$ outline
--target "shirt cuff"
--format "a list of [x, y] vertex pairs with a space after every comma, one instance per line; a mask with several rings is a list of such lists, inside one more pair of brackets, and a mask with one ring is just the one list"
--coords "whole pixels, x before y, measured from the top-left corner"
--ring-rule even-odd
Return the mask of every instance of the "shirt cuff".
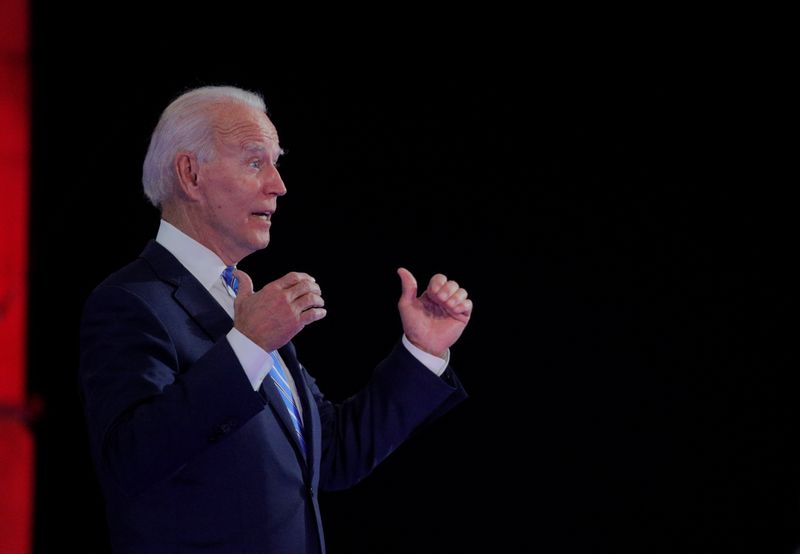
[[250, 339], [234, 327], [227, 333], [227, 339], [230, 344], [248, 379], [254, 391], [258, 390], [272, 365], [268, 364], [269, 354]]
[[449, 349], [446, 351], [444, 359], [426, 352], [420, 349], [411, 343], [403, 333], [402, 339], [402, 343], [411, 354], [437, 376], [441, 376], [443, 374], [449, 363], [450, 354]]

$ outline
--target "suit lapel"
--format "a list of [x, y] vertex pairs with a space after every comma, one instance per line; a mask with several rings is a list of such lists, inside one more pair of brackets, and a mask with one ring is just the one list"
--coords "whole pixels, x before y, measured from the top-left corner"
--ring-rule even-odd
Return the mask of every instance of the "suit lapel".
[[190, 315], [197, 324], [216, 342], [231, 330], [233, 323], [230, 317], [211, 295], [192, 275], [175, 290], [174, 297]]
[[175, 289], [173, 295], [175, 299], [191, 317], [198, 326], [202, 328], [212, 340], [217, 341], [231, 329], [233, 323], [227, 313], [195, 277], [168, 251], [155, 241], [150, 241], [140, 257], [147, 261], [159, 278], [173, 285]]

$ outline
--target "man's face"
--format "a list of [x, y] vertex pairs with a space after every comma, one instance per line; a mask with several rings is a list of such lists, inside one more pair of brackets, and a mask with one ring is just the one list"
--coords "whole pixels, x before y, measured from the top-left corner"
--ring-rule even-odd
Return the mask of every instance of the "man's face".
[[271, 216], [276, 210], [277, 197], [287, 192], [276, 166], [281, 151], [276, 130], [265, 114], [256, 109], [235, 105], [226, 105], [221, 108], [214, 120], [215, 152], [212, 159], [199, 165], [197, 181], [201, 191], [200, 224], [203, 228], [204, 243], [215, 252], [227, 263], [233, 263], [268, 245], [270, 237]]

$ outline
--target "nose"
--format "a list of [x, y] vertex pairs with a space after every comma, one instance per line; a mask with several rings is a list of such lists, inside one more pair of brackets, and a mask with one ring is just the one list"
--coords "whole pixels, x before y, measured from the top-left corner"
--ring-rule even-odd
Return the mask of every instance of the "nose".
[[286, 187], [278, 170], [275, 166], [271, 166], [271, 168], [264, 180], [263, 187], [264, 194], [268, 195], [281, 196], [285, 195], [287, 191]]

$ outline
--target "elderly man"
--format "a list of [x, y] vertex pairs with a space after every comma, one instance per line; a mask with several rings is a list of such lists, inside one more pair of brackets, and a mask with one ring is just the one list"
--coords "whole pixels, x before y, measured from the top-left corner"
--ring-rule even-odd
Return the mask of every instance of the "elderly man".
[[[259, 95], [231, 87], [205, 87], [187, 92], [167, 106], [152, 136], [143, 171], [144, 191], [163, 216], [158, 233], [137, 259], [99, 284], [87, 301], [81, 328], [81, 382], [94, 460], [106, 500], [108, 523], [115, 553], [205, 552], [238, 553], [317, 553], [325, 550], [316, 492], [349, 487], [364, 477], [418, 427], [465, 399], [465, 392], [448, 363], [449, 351], [471, 318], [472, 304], [464, 289], [441, 274], [433, 276], [421, 295], [410, 271], [398, 269], [402, 290], [398, 306], [404, 334], [362, 391], [339, 405], [327, 401], [299, 361], [291, 340], [303, 327], [326, 316], [321, 289], [312, 276], [294, 271], [256, 291], [249, 276], [235, 267], [239, 260], [269, 244], [272, 216], [286, 188], [276, 166], [281, 151], [278, 136]], [[348, 352], [347, 363], [358, 357]], [[331, 362], [344, 365], [341, 356]]]

